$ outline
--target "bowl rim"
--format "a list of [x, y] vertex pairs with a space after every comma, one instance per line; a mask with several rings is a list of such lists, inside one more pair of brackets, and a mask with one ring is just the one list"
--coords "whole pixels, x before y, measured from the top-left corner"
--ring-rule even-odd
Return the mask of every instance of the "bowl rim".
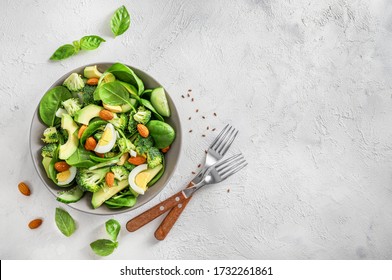
[[33, 124], [36, 117], [40, 123], [44, 125], [42, 121], [39, 117], [39, 105], [42, 98], [45, 93], [52, 88], [57, 84], [66, 76], [70, 74], [75, 70], [79, 68], [84, 68], [88, 66], [97, 65], [98, 67], [103, 64], [107, 65], [118, 63], [124, 64], [137, 72], [140, 72], [147, 76], [154, 82], [158, 84], [165, 89], [167, 96], [175, 107], [170, 109], [175, 111], [178, 117], [178, 123], [176, 123], [177, 128], [176, 133], [176, 137], [175, 141], [178, 141], [178, 154], [174, 163], [171, 174], [169, 174], [166, 181], [162, 187], [161, 190], [152, 195], [142, 204], [138, 205], [136, 204], [132, 207], [122, 209], [118, 210], [114, 210], [110, 209], [111, 212], [105, 213], [101, 213], [93, 212], [94, 208], [90, 211], [82, 209], [77, 208], [71, 203], [68, 204], [64, 203], [66, 206], [83, 213], [99, 216], [116, 215], [131, 212], [147, 204], [161, 193], [167, 186], [177, 169], [179, 161], [181, 160], [182, 142], [182, 135], [181, 118], [172, 98], [164, 86], [148, 73], [140, 69], [125, 63], [120, 62], [99, 62], [91, 63], [76, 67], [69, 71], [53, 82], [41, 97], [38, 103], [31, 119], [29, 131], [29, 147], [31, 159], [33, 163], [34, 168], [39, 177], [41, 181], [45, 186], [48, 191], [56, 198], [57, 198], [56, 194], [46, 182], [36, 164], [34, 160], [35, 157], [33, 153], [32, 140], [32, 132]]

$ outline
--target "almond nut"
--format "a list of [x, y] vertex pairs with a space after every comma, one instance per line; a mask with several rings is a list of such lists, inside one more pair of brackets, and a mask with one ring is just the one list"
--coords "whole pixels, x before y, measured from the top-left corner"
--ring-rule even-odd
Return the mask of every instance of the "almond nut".
[[149, 136], [149, 132], [148, 128], [144, 125], [142, 124], [138, 124], [137, 127], [137, 129], [141, 137], [142, 136], [144, 138], [148, 137]]
[[108, 110], [104, 109], [105, 110], [101, 110], [99, 114], [99, 117], [102, 119], [107, 121], [112, 119], [114, 118], [114, 114]]
[[84, 146], [86, 150], [91, 151], [93, 151], [95, 148], [97, 144], [97, 143], [94, 137], [88, 137], [86, 141]]
[[88, 84], [86, 85], [89, 85], [94, 86], [98, 84], [99, 79], [97, 78], [89, 78], [86, 83]]
[[95, 152], [96, 155], [101, 158], [104, 158], [106, 156], [102, 153], [99, 153]]
[[78, 134], [78, 138], [80, 139], [84, 132], [87, 127], [86, 125], [82, 125], [79, 129]]
[[107, 172], [105, 177], [105, 181], [108, 186], [111, 187], [114, 185], [114, 173], [110, 172]]
[[58, 161], [60, 162], [56, 162], [54, 165], [55, 170], [59, 172], [62, 172], [67, 170], [71, 167], [64, 161]]
[[39, 225], [40, 227], [42, 223], [42, 219], [36, 219], [31, 221], [30, 221], [28, 225], [29, 228], [31, 229], [35, 229], [39, 227]]
[[160, 150], [164, 153], [168, 152], [168, 151], [170, 148], [170, 146], [168, 146]]
[[142, 156], [138, 156], [134, 157], [130, 157], [128, 160], [128, 162], [134, 165], [140, 165], [145, 163], [146, 162], [146, 158]]
[[29, 187], [28, 187], [26, 183], [22, 182], [18, 184], [18, 188], [21, 193], [26, 196], [30, 196], [31, 192]]

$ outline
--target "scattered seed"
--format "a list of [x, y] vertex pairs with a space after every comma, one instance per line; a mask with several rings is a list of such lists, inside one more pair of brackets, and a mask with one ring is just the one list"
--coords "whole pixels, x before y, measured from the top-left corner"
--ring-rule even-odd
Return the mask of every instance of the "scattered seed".
[[193, 89], [188, 89], [188, 92], [191, 92], [192, 90]]
[[192, 98], [191, 100], [193, 103], [194, 99], [194, 98]]
[[190, 97], [190, 94], [188, 92], [187, 96]]
[[205, 150], [205, 154], [207, 154], [207, 150]]
[[215, 131], [216, 129], [217, 128], [213, 128], [212, 131]]
[[193, 132], [191, 131], [193, 130], [189, 130], [189, 133]]
[[196, 167], [200, 168], [201, 166], [201, 164], [200, 164]]
[[227, 189], [227, 193], [231, 192], [230, 191], [230, 189]]
[[205, 116], [202, 116], [203, 119], [205, 119]]
[[203, 134], [202, 137], [203, 137], [207, 136]]
[[189, 117], [188, 120], [191, 120], [191, 117]]
[[192, 174], [196, 174], [193, 170], [192, 173]]
[[184, 95], [181, 95], [182, 98], [185, 98]]
[[196, 109], [196, 114], [199, 110], [200, 109]]
[[209, 126], [207, 126], [207, 130], [209, 130]]
[[214, 112], [213, 115], [216, 116], [218, 115]]

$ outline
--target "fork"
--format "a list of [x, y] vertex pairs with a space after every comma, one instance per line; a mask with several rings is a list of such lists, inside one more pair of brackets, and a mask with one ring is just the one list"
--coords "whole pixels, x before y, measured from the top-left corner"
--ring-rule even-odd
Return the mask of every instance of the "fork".
[[225, 160], [221, 161], [210, 167], [207, 170], [204, 174], [201, 181], [195, 185], [184, 189], [139, 215], [127, 222], [126, 226], [127, 230], [131, 232], [135, 231], [174, 207], [182, 207], [182, 203], [200, 189], [205, 186], [218, 183], [226, 179], [230, 176], [236, 173], [247, 165], [246, 161], [242, 154], [237, 154]]
[[[232, 125], [227, 124], [214, 140], [208, 148], [205, 160], [204, 166], [189, 184], [188, 187], [192, 187], [193, 186], [202, 180], [203, 176], [209, 167], [213, 166], [216, 163], [223, 157], [228, 150], [238, 133], [238, 130], [231, 126]], [[167, 235], [186, 207], [191, 198], [190, 196], [189, 198], [182, 202], [182, 207], [176, 207], [172, 208], [155, 232], [154, 234], [157, 240], [164, 240]]]

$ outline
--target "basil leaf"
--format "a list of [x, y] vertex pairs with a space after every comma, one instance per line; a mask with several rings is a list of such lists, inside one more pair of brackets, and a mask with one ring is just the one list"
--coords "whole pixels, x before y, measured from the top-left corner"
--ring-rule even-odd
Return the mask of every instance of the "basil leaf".
[[106, 229], [107, 232], [110, 237], [114, 242], [116, 241], [121, 228], [121, 226], [118, 221], [114, 220], [115, 219], [110, 219], [105, 223]]
[[113, 253], [114, 249], [116, 249], [118, 245], [118, 242], [114, 242], [110, 240], [106, 239], [98, 239], [90, 244], [91, 249], [95, 252], [94, 253], [100, 256], [107, 256]]
[[105, 83], [99, 87], [99, 96], [103, 103], [110, 105], [115, 105], [113, 106], [119, 105], [128, 104], [132, 105], [129, 100], [129, 94], [125, 87], [118, 81], [114, 81], [114, 82]]
[[65, 59], [77, 53], [77, 51], [74, 46], [70, 44], [66, 44], [58, 48], [53, 54], [50, 58], [50, 60], [60, 60]]
[[118, 36], [122, 34], [129, 28], [130, 24], [130, 16], [125, 6], [122, 6], [116, 10], [111, 19], [110, 26], [111, 24], [111, 29], [114, 35]]
[[80, 39], [80, 48], [83, 50], [93, 50], [99, 47], [102, 42], [106, 42], [104, 39], [98, 36], [94, 35], [89, 35], [91, 36], [85, 36]]
[[68, 237], [72, 235], [76, 229], [75, 222], [68, 212], [60, 208], [56, 208], [55, 217], [55, 221], [58, 228], [64, 235]]

